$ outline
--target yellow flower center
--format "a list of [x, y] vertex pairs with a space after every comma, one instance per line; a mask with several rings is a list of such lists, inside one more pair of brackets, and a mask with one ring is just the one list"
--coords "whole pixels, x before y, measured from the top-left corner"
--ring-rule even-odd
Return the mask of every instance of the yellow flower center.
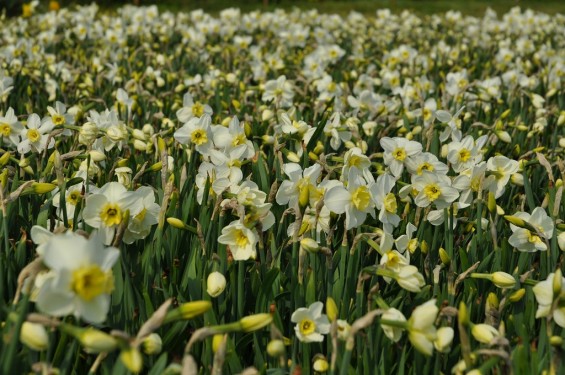
[[83, 299], [89, 301], [104, 293], [107, 294], [111, 293], [114, 288], [114, 284], [113, 275], [111, 271], [104, 272], [98, 265], [90, 265], [81, 267], [73, 271], [71, 278], [71, 290]]
[[245, 134], [241, 133], [234, 137], [232, 141], [232, 146], [236, 146], [245, 144], [247, 140]]
[[400, 257], [393, 251], [389, 251], [386, 255], [387, 257], [386, 266], [390, 268], [395, 268], [400, 262]]
[[11, 132], [11, 128], [8, 124], [4, 123], [0, 123], [0, 134], [5, 137], [6, 137], [10, 136]]
[[147, 211], [146, 207], [145, 209], [144, 207], [143, 210], [134, 217], [134, 221], [135, 220], [138, 222], [143, 222], [144, 219], [146, 215]]
[[63, 125], [66, 123], [65, 118], [64, 116], [57, 114], [56, 114], [52, 116], [52, 120], [54, 124], [54, 125], [59, 126]]
[[408, 249], [410, 253], [414, 253], [417, 248], [419, 244], [417, 239], [411, 239], [408, 244], [407, 249]]
[[199, 102], [197, 102], [193, 104], [192, 109], [192, 114], [196, 117], [201, 117], [204, 113], [204, 106]]
[[423, 117], [425, 121], [429, 121], [432, 116], [432, 111], [428, 108], [424, 108], [423, 111]]
[[299, 330], [302, 335], [307, 336], [315, 332], [316, 328], [316, 326], [315, 322], [310, 319], [306, 318], [299, 323]]
[[466, 162], [471, 157], [471, 153], [468, 149], [464, 148], [458, 152], [460, 161], [462, 162]]
[[351, 195], [351, 202], [355, 208], [361, 211], [365, 210], [369, 205], [371, 200], [371, 196], [369, 191], [366, 186], [359, 186]]
[[425, 162], [420, 165], [419, 165], [417, 169], [417, 173], [418, 175], [422, 175], [423, 171], [427, 171], [431, 172], [434, 171], [434, 166], [431, 164], [427, 162]]
[[397, 212], [397, 204], [396, 197], [393, 193], [389, 193], [385, 196], [384, 201], [384, 206], [386, 211], [393, 214]]
[[236, 234], [235, 235], [235, 241], [238, 247], [245, 247], [249, 244], [249, 240], [245, 233], [241, 230], [237, 230]]
[[428, 185], [424, 188], [424, 192], [427, 198], [432, 202], [439, 198], [440, 194], [441, 196], [441, 191], [438, 185], [434, 183]]
[[119, 225], [122, 220], [122, 215], [121, 210], [118, 204], [114, 203], [106, 203], [103, 207], [100, 213], [100, 217], [103, 223], [108, 227], [115, 225]]
[[191, 142], [197, 145], [201, 145], [204, 144], [208, 142], [207, 134], [206, 134], [205, 130], [201, 129], [196, 129], [198, 130], [193, 131], [191, 135]]
[[540, 243], [542, 242], [541, 238], [537, 235], [533, 233], [530, 231], [528, 231], [528, 242], [529, 242], [533, 244]]
[[41, 136], [41, 135], [38, 130], [33, 128], [34, 129], [29, 129], [27, 132], [27, 137], [30, 141], [30, 142], [34, 143], [40, 140]]
[[359, 168], [360, 167], [363, 160], [363, 158], [357, 155], [353, 155], [349, 158], [348, 163], [349, 167], [355, 167]]
[[481, 184], [481, 178], [477, 177], [473, 177], [470, 184], [470, 187], [473, 191], [478, 192]]
[[399, 147], [394, 150], [392, 154], [394, 158], [395, 159], [402, 162], [403, 161], [404, 161], [407, 155], [405, 149]]
[[70, 192], [66, 199], [66, 202], [72, 205], [75, 205], [75, 207], [81, 198], [81, 194], [80, 191], [76, 190], [74, 190]]

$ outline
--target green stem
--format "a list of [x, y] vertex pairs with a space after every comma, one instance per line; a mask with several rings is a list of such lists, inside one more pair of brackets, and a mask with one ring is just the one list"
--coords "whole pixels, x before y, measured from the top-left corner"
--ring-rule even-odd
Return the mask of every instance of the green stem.
[[244, 315], [244, 287], [245, 269], [245, 265], [244, 261], [240, 261], [238, 265], [238, 285], [237, 300], [237, 304], [238, 318], [242, 318]]

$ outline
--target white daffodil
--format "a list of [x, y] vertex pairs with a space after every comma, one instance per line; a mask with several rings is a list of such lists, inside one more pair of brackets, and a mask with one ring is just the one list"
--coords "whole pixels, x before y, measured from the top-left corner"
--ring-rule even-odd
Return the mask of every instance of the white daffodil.
[[13, 145], [17, 145], [20, 140], [19, 136], [24, 129], [23, 125], [20, 123], [15, 115], [13, 108], [10, 107], [3, 116], [0, 116], [0, 137], [2, 141]]
[[408, 223], [406, 227], [406, 234], [399, 236], [395, 241], [395, 245], [398, 251], [403, 254], [408, 250], [407, 257], [410, 253], [414, 253], [414, 251], [419, 247], [419, 243], [417, 238], [412, 238], [413, 234], [417, 231], [417, 227], [411, 223]]
[[434, 324], [439, 310], [436, 304], [436, 300], [433, 299], [415, 308], [411, 316], [408, 321], [408, 325], [409, 339], [412, 344], [417, 350], [426, 355], [431, 356], [434, 348], [434, 343], [437, 339], [437, 330]]
[[554, 228], [554, 224], [552, 219], [550, 218], [542, 207], [536, 207], [531, 214], [524, 212], [518, 212], [512, 215], [527, 222], [535, 228], [539, 230], [537, 234], [525, 228], [519, 227], [513, 224], [509, 224], [513, 233], [508, 239], [509, 243], [519, 251], [528, 252], [543, 251], [547, 250], [546, 240], [552, 239]]
[[368, 213], [375, 218], [375, 205], [371, 191], [372, 185], [359, 184], [354, 181], [349, 182], [347, 189], [341, 185], [333, 187], [327, 191], [324, 198], [324, 202], [327, 208], [332, 212], [339, 214], [346, 213], [346, 230], [357, 227], [363, 224]]
[[460, 123], [459, 116], [465, 107], [461, 107], [453, 116], [447, 111], [443, 110], [438, 110], [434, 112], [435, 117], [442, 123], [447, 125], [444, 130], [440, 135], [439, 138], [441, 142], [445, 142], [451, 134], [452, 140], [457, 141], [461, 140], [462, 133], [458, 126]]
[[274, 101], [275, 105], [279, 108], [287, 108], [292, 106], [292, 102], [294, 97], [294, 92], [293, 85], [287, 80], [285, 75], [281, 75], [275, 80], [271, 80], [266, 82], [264, 88], [264, 92], [262, 96], [262, 101], [265, 102]]
[[447, 207], [458, 198], [459, 194], [457, 190], [451, 187], [451, 181], [449, 177], [445, 175], [440, 175], [425, 171], [419, 176], [413, 176], [412, 187], [419, 192], [415, 199], [416, 205], [420, 207], [427, 207], [433, 203], [440, 210]]
[[446, 175], [449, 169], [447, 165], [439, 160], [435, 155], [428, 152], [422, 152], [412, 157], [407, 159], [405, 164], [408, 171], [412, 174], [421, 175], [425, 171], [432, 172], [438, 174]]
[[484, 183], [488, 183], [485, 176], [487, 167], [487, 163], [483, 161], [469, 169], [461, 171], [459, 175], [455, 177], [452, 183], [452, 187], [456, 188], [460, 193], [460, 202], [465, 205], [470, 205], [474, 199], [474, 193], [478, 195], [487, 187]]
[[198, 152], [204, 155], [208, 155], [209, 151], [213, 148], [213, 135], [211, 129], [211, 116], [205, 113], [202, 117], [193, 117], [174, 133], [174, 138], [180, 143], [184, 145], [193, 144]]
[[323, 335], [329, 333], [330, 329], [330, 323], [327, 316], [322, 313], [323, 303], [318, 301], [313, 303], [307, 308], [299, 308], [292, 314], [291, 319], [292, 323], [296, 323], [295, 330], [297, 337], [301, 342], [319, 342], [323, 341]]
[[199, 118], [206, 114], [210, 116], [213, 114], [213, 110], [209, 105], [201, 103], [197, 101], [195, 103], [192, 96], [190, 93], [186, 93], [183, 97], [183, 104], [182, 108], [177, 111], [176, 115], [178, 119], [181, 123], [185, 123], [194, 118]]
[[105, 320], [110, 304], [110, 294], [114, 287], [112, 268], [119, 256], [119, 250], [113, 247], [106, 248], [95, 231], [88, 239], [72, 231], [68, 231], [62, 234], [54, 235], [44, 244], [42, 258], [43, 262], [50, 270], [50, 277], [45, 279], [38, 293], [37, 306], [39, 310], [52, 316], [61, 317], [72, 314], [79, 318], [91, 323], [101, 323]]
[[[55, 107], [48, 106], [47, 110], [49, 114], [44, 120], [47, 124], [51, 123], [54, 128], [61, 128], [65, 125], [73, 125], [75, 121], [75, 117], [71, 114], [67, 112], [66, 106], [58, 100], [55, 104]], [[69, 136], [73, 134], [69, 129], [65, 129], [61, 134], [65, 136]]]
[[351, 140], [352, 134], [347, 127], [341, 124], [341, 116], [339, 112], [335, 112], [328, 120], [324, 128], [324, 134], [330, 138], [330, 145], [333, 150], [337, 150], [341, 146], [342, 142], [346, 142]]
[[414, 141], [410, 141], [404, 138], [396, 137], [394, 138], [384, 137], [380, 139], [380, 144], [384, 151], [383, 158], [384, 158], [384, 162], [389, 168], [392, 174], [395, 178], [399, 178], [403, 171], [408, 158], [416, 155], [422, 151], [422, 145], [419, 143]]
[[[372, 196], [377, 209], [379, 210], [378, 219], [386, 226], [397, 227], [400, 222], [400, 218], [397, 213], [398, 209], [397, 199], [395, 194], [392, 191], [395, 185], [396, 181], [393, 176], [387, 173], [379, 176], [376, 182], [372, 187]], [[389, 230], [390, 233], [393, 230]]]
[[[539, 305], [536, 314], [536, 318], [547, 317], [551, 316], [557, 325], [565, 329], [565, 306], [561, 303], [565, 301], [565, 279], [560, 271], [557, 272], [549, 274], [546, 280], [538, 282], [533, 288], [534, 295]], [[555, 303], [557, 299], [559, 302]], [[562, 280], [556, 279], [556, 277]]]
[[[403, 328], [388, 325], [382, 322], [381, 327], [388, 338], [394, 342], [398, 342], [400, 339], [404, 330]], [[394, 308], [389, 308], [382, 314], [381, 319], [388, 321], [406, 322], [405, 316], [398, 310]]]
[[25, 154], [31, 151], [38, 153], [43, 152], [46, 148], [49, 149], [55, 145], [55, 138], [49, 138], [49, 134], [53, 129], [54, 125], [46, 123], [42, 123], [38, 115], [34, 113], [28, 117], [25, 129], [21, 130], [20, 135], [21, 140], [17, 145], [17, 149], [20, 154]]
[[246, 227], [240, 221], [234, 221], [222, 229], [222, 234], [218, 238], [218, 242], [229, 246], [231, 252], [234, 260], [243, 260], [254, 259], [256, 256], [256, 245], [258, 241], [256, 232]]
[[297, 208], [298, 205], [305, 207], [310, 201], [310, 195], [317, 192], [317, 180], [321, 173], [321, 166], [317, 164], [307, 168], [303, 171], [299, 164], [293, 163], [283, 164], [283, 171], [289, 178], [289, 180], [284, 180], [278, 190], [276, 196], [276, 202], [280, 205], [288, 204], [292, 208]]
[[[374, 178], [370, 170], [371, 162], [369, 158], [365, 155], [361, 149], [357, 147], [353, 147], [344, 154], [344, 163], [341, 175], [340, 180], [344, 182], [358, 181], [358, 183], [363, 183], [360, 181], [365, 181], [368, 183], [374, 182]], [[364, 180], [360, 180], [361, 177]]]
[[134, 218], [142, 211], [143, 206], [138, 195], [133, 192], [127, 191], [123, 185], [117, 182], [109, 182], [102, 187], [99, 192], [90, 196], [86, 199], [85, 206], [83, 213], [83, 218], [86, 223], [92, 227], [100, 229], [105, 238], [104, 243], [109, 244], [112, 240], [116, 229], [121, 223], [127, 210], [129, 210], [130, 218]]
[[239, 121], [236, 115], [230, 121], [228, 127], [217, 127], [213, 134], [214, 145], [220, 149], [222, 149], [227, 152], [236, 149], [244, 149], [240, 153], [240, 159], [248, 159], [254, 156], [255, 150], [252, 141], [246, 137], [245, 132], [244, 123]]
[[477, 164], [482, 161], [483, 155], [480, 151], [486, 142], [488, 137], [486, 135], [480, 137], [475, 141], [472, 136], [468, 135], [459, 142], [455, 141], [448, 144], [448, 150], [447, 159], [451, 164], [454, 171], [458, 173], [462, 171], [473, 167]]
[[126, 243], [131, 244], [134, 240], [145, 238], [150, 232], [152, 226], [158, 223], [158, 218], [161, 207], [158, 203], [155, 202], [155, 193], [151, 187], [144, 186], [137, 189], [134, 193], [142, 207], [140, 212], [130, 217], [127, 228], [124, 234], [123, 241]]
[[519, 163], [506, 157], [501, 155], [498, 155], [487, 160], [487, 169], [491, 174], [485, 184], [494, 195], [495, 193], [495, 198], [499, 198], [504, 193], [506, 185], [508, 184], [509, 180], [513, 174], [518, 172], [519, 168]]

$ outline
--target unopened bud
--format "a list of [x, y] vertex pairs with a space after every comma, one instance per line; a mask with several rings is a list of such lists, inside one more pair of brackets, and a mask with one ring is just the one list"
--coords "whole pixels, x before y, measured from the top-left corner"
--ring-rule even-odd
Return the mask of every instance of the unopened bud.
[[441, 260], [444, 265], [449, 265], [451, 261], [451, 259], [448, 254], [444, 248], [440, 248], [439, 251], [439, 256]]
[[309, 251], [307, 252], [315, 253], [319, 251], [320, 247], [318, 243], [314, 240], [311, 238], [303, 238], [300, 242], [300, 244], [304, 250]]
[[498, 271], [500, 272], [494, 272], [492, 275], [492, 281], [497, 287], [502, 288], [512, 288], [516, 285], [516, 281], [514, 277], [508, 273], [502, 272]]
[[151, 333], [151, 334], [144, 338], [142, 342], [142, 348], [145, 353], [149, 355], [153, 355], [158, 354], [161, 352], [162, 348], [162, 340], [159, 334], [155, 333]]
[[273, 319], [271, 315], [267, 313], [260, 313], [241, 318], [239, 322], [241, 324], [243, 332], [250, 332], [258, 330], [270, 324]]
[[326, 313], [328, 318], [330, 322], [332, 322], [337, 319], [338, 315], [338, 309], [337, 305], [335, 301], [332, 297], [328, 297], [326, 301]]
[[562, 286], [562, 272], [560, 268], [558, 268], [555, 272], [553, 280], [553, 295], [555, 296], [559, 296], [561, 292]]
[[268, 343], [267, 348], [267, 352], [271, 357], [275, 357], [276, 358], [281, 356], [285, 354], [286, 351], [284, 343], [282, 340], [272, 340]]
[[128, 370], [134, 373], [138, 373], [141, 371], [143, 364], [143, 359], [140, 352], [137, 348], [131, 347], [123, 350], [120, 354], [120, 360]]
[[524, 297], [526, 290], [523, 288], [517, 290], [508, 297], [508, 300], [514, 303], [519, 301]]
[[49, 345], [49, 338], [45, 327], [40, 324], [28, 322], [23, 322], [20, 333], [20, 341], [29, 348], [36, 351], [41, 351], [47, 349]]

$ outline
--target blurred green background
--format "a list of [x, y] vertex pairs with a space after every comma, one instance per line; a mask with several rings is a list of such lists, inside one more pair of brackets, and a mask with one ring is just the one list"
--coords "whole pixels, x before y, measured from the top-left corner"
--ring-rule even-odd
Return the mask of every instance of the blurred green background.
[[[565, 0], [461, 0], [307, 0], [249, 0], [245, 1], [209, 0], [99, 0], [95, 2], [105, 9], [114, 9], [123, 4], [133, 4], [146, 5], [157, 4], [161, 10], [186, 11], [201, 9], [214, 14], [228, 7], [237, 7], [246, 12], [254, 10], [272, 10], [277, 8], [290, 9], [297, 7], [301, 9], [308, 9], [317, 8], [320, 12], [345, 14], [353, 10], [372, 16], [376, 10], [382, 8], [389, 8], [395, 12], [400, 12], [406, 8], [420, 14], [442, 13], [451, 10], [457, 10], [469, 15], [481, 16], [489, 6], [500, 14], [506, 12], [513, 7], [519, 6], [523, 9], [529, 8], [551, 14], [560, 13], [565, 14]], [[21, 14], [23, 4], [29, 3], [31, 0], [0, 0], [0, 8], [6, 9], [9, 15], [16, 15]], [[88, 4], [93, 1], [75, 0], [57, 0], [61, 7], [76, 4]], [[40, 0], [39, 11], [48, 10], [51, 0]]]

